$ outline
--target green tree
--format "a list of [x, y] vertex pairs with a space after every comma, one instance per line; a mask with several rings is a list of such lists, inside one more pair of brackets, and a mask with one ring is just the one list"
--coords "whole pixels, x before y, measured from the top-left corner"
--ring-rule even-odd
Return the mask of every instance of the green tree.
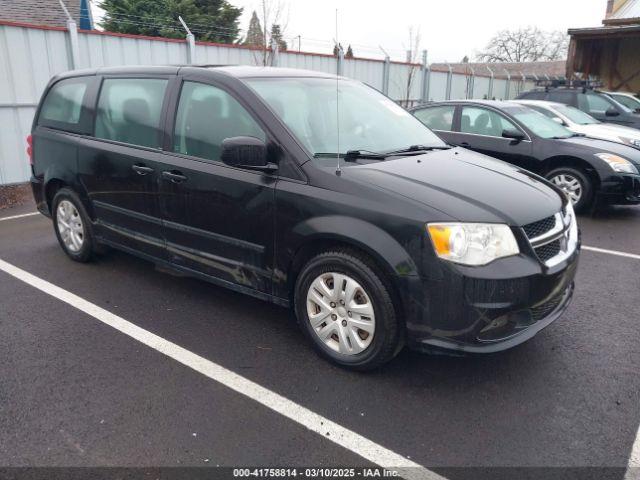
[[277, 44], [280, 51], [284, 51], [287, 50], [287, 44], [282, 37], [281, 28], [279, 24], [273, 24], [271, 30], [271, 42], [275, 42]]
[[257, 14], [255, 10], [254, 10], [251, 17], [246, 37], [243, 44], [249, 46], [264, 47], [264, 32]]
[[345, 55], [345, 58], [348, 59], [352, 59], [354, 58], [354, 54], [351, 45], [348, 45], [347, 51]]
[[224, 43], [232, 43], [237, 39], [239, 32], [238, 21], [243, 9], [232, 6], [225, 0], [103, 0], [99, 6], [104, 10], [105, 14], [100, 26], [107, 31], [141, 35], [157, 36], [169, 38], [184, 38], [185, 32], [178, 20], [178, 15], [183, 18], [191, 30], [197, 40]]

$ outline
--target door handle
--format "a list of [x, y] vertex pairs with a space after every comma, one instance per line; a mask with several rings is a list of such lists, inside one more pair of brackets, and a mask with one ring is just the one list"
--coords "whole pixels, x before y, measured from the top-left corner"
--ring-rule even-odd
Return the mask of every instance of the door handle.
[[143, 165], [136, 164], [132, 166], [133, 170], [140, 175], [146, 175], [154, 172], [154, 169]]
[[461, 141], [460, 146], [464, 147], [468, 147], [471, 145], [467, 142], [462, 142]]
[[163, 171], [162, 173], [162, 177], [167, 180], [169, 180], [174, 183], [181, 183], [187, 180], [187, 177], [182, 174], [181, 172], [173, 171]]

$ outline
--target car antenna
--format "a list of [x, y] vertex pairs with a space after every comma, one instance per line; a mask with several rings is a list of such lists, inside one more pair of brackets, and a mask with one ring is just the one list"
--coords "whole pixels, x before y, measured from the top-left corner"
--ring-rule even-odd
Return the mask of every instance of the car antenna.
[[338, 41], [338, 10], [336, 7], [335, 24], [335, 37], [334, 41], [336, 45], [337, 49], [336, 70], [336, 111], [337, 145], [336, 152], [337, 168], [335, 172], [337, 176], [341, 176], [340, 155], [340, 136], [339, 113], [339, 70], [341, 51], [341, 47]]

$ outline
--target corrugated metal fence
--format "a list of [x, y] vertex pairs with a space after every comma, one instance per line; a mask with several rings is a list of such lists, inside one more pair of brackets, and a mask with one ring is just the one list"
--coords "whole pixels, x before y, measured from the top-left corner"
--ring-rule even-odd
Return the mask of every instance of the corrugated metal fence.
[[[262, 65], [264, 51], [228, 45], [196, 43], [192, 54], [187, 41], [115, 34], [113, 33], [80, 31], [77, 35], [77, 42], [67, 29], [3, 23], [0, 26], [0, 185], [27, 181], [31, 173], [25, 151], [25, 139], [29, 132], [37, 103], [47, 82], [53, 75], [75, 68], [90, 68], [106, 66], [147, 64], [185, 64], [190, 63]], [[505, 79], [461, 75], [429, 70], [426, 65], [420, 65], [368, 59], [338, 59], [334, 56], [286, 51], [269, 53], [270, 63], [278, 66], [336, 73], [362, 81], [383, 92], [404, 105], [412, 105], [427, 99], [436, 101], [451, 98], [513, 97], [525, 86], [522, 81], [509, 82]], [[413, 79], [407, 94], [407, 87], [409, 74]]]

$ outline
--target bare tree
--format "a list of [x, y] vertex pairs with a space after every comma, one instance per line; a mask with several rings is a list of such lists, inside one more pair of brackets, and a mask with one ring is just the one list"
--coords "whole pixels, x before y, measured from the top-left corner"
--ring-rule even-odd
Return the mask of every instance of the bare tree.
[[287, 28], [289, 19], [289, 6], [287, 2], [280, 0], [261, 0], [258, 16], [261, 16], [260, 21], [263, 27], [263, 35], [265, 48], [262, 53], [261, 63], [266, 66], [269, 62], [269, 55], [271, 44], [271, 33], [274, 24], [279, 26], [280, 37], [283, 37]]
[[419, 67], [415, 64], [418, 64], [421, 39], [421, 34], [420, 27], [413, 26], [409, 26], [408, 32], [409, 40], [408, 46], [406, 46], [407, 54], [406, 61], [411, 64], [408, 71], [406, 81], [404, 98], [405, 106], [409, 106], [412, 88]]
[[517, 30], [504, 30], [497, 33], [489, 42], [484, 51], [476, 54], [476, 58], [480, 61], [489, 62], [517, 62], [561, 60], [566, 58], [569, 43], [567, 35], [560, 31], [546, 32], [534, 27], [528, 27]]

